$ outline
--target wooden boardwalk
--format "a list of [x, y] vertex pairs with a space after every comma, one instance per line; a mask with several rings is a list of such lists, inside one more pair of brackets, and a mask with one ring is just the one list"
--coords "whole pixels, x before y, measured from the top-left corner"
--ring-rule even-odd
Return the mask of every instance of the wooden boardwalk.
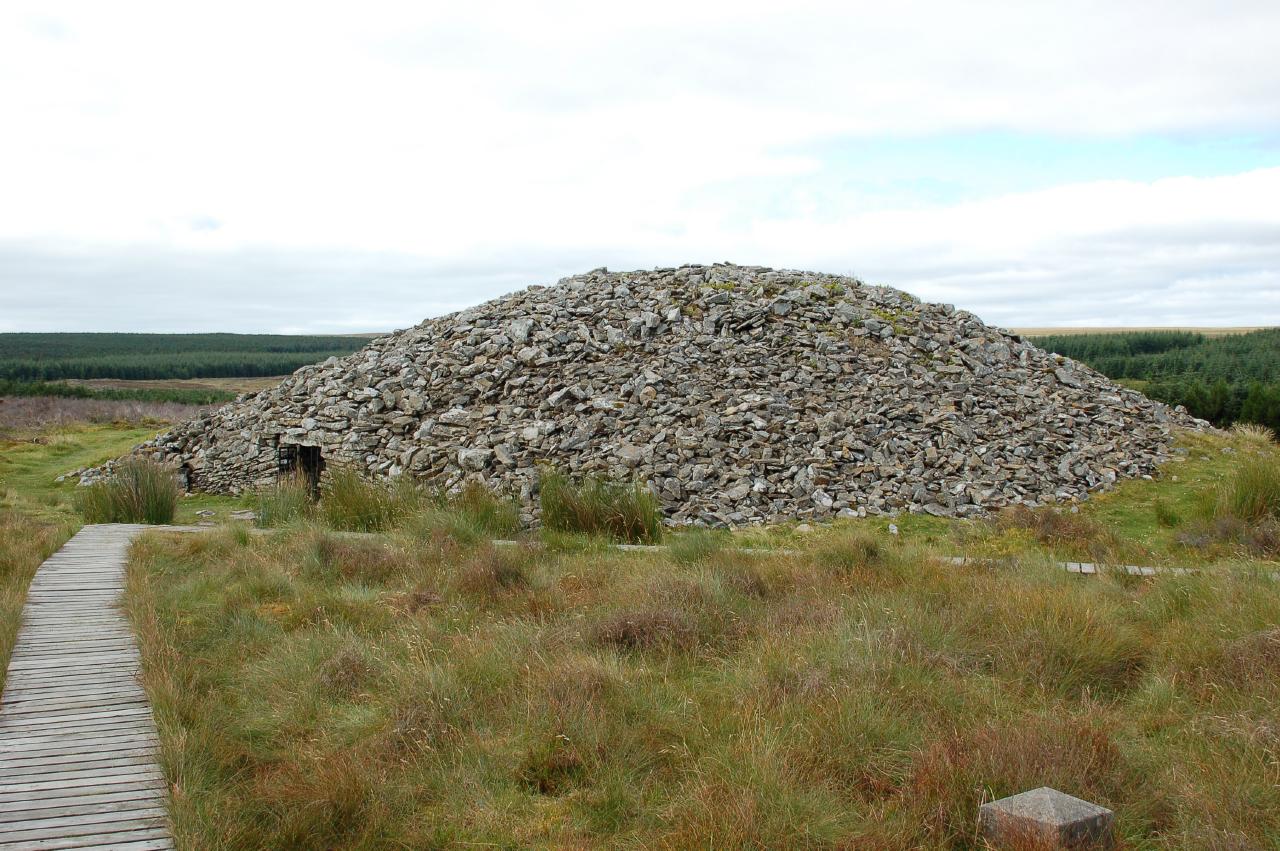
[[81, 848], [145, 851], [174, 848], [166, 813], [167, 791], [156, 757], [157, 739], [149, 702], [136, 677], [140, 657], [130, 626], [115, 604], [122, 590], [128, 543], [146, 526], [93, 524], [82, 529], [40, 567], [31, 584], [0, 704], [0, 850], [23, 851]]

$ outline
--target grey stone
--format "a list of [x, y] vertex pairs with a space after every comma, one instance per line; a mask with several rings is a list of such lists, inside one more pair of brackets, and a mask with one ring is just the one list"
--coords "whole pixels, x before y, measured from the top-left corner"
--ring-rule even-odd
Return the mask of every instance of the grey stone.
[[1112, 847], [1114, 814], [1107, 809], [1048, 787], [1042, 787], [982, 805], [979, 810], [979, 827], [984, 837], [998, 848], [1025, 849], [1103, 849]]
[[458, 408], [453, 408], [439, 414], [438, 421], [443, 424], [450, 425], [466, 425], [470, 420], [470, 416], [465, 410]]
[[457, 459], [459, 465], [462, 469], [470, 471], [479, 471], [483, 469], [494, 454], [492, 450], [485, 448], [464, 448], [458, 450]]
[[533, 325], [533, 320], [526, 318], [512, 320], [510, 327], [509, 334], [512, 341], [516, 344], [522, 345], [527, 342], [531, 330]]
[[1082, 382], [1071, 372], [1062, 368], [1058, 368], [1054, 370], [1054, 374], [1058, 381], [1063, 384], [1073, 388], [1079, 388], [1083, 386]]
[[629, 466], [635, 466], [643, 460], [644, 452], [641, 448], [628, 444], [623, 444], [617, 448], [615, 453], [620, 460]]

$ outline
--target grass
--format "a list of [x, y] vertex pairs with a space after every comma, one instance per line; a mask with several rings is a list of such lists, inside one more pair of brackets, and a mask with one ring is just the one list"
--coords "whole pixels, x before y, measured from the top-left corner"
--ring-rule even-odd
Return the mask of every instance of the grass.
[[546, 469], [541, 473], [539, 498], [543, 525], [551, 531], [603, 535], [622, 542], [643, 543], [657, 541], [661, 536], [661, 515], [657, 497], [642, 483], [618, 483], [591, 475], [576, 481], [553, 469]]
[[[1235, 465], [1219, 488], [1215, 516], [1236, 518], [1242, 521], [1255, 523], [1280, 518], [1280, 454], [1272, 451], [1259, 453]], [[1269, 443], [1269, 433], [1263, 434], [1261, 429], [1239, 428], [1237, 432], [1255, 440], [1260, 447], [1266, 448]]]
[[330, 528], [348, 531], [371, 532], [388, 530], [419, 507], [419, 494], [404, 480], [397, 484], [372, 479], [349, 467], [337, 467], [329, 475], [322, 488], [319, 511], [324, 521]]
[[352, 540], [304, 523], [263, 538], [232, 530], [194, 537], [146, 536], [129, 567], [127, 604], [143, 642], [143, 678], [156, 709], [178, 840], [185, 847], [771, 847], [973, 848], [978, 803], [1046, 783], [1116, 810], [1122, 839], [1132, 848], [1267, 847], [1280, 832], [1274, 721], [1280, 694], [1280, 584], [1228, 572], [1138, 581], [1072, 576], [1033, 560], [998, 569], [938, 567], [915, 545], [851, 530], [811, 538], [792, 555], [740, 553], [699, 543], [671, 553], [493, 547], [449, 534], [448, 525]]
[[160, 423], [143, 422], [139, 423], [68, 424], [36, 430], [25, 429], [0, 439], [0, 487], [9, 488], [11, 506], [38, 518], [61, 521], [79, 521], [74, 502], [78, 488], [75, 479], [56, 481], [59, 476], [82, 468], [94, 466], [124, 454], [135, 445], [152, 437], [164, 426]]
[[[972, 522], [912, 515], [841, 522], [812, 530], [670, 531], [666, 551], [620, 552], [603, 546], [613, 529], [542, 531], [539, 544], [493, 547], [486, 539], [516, 535], [521, 520], [515, 503], [478, 488], [451, 495], [393, 490], [390, 532], [364, 538], [325, 530], [323, 516], [298, 516], [267, 536], [232, 527], [197, 536], [146, 535], [134, 549], [125, 601], [143, 645], [143, 679], [155, 706], [179, 842], [191, 848], [529, 846], [974, 848], [977, 803], [1045, 783], [1116, 809], [1122, 839], [1130, 848], [1270, 848], [1280, 832], [1275, 720], [1280, 693], [1280, 584], [1268, 580], [1276, 550], [1259, 539], [1268, 524], [1219, 507], [1278, 451], [1258, 434], [1184, 436], [1175, 458], [1153, 480], [1134, 480], [1077, 506], [1057, 506]], [[11, 642], [29, 573], [75, 528], [72, 485], [55, 476], [118, 455], [157, 427], [93, 425], [28, 434], [0, 445], [0, 640]], [[1048, 562], [1097, 554], [1108, 560], [1202, 566], [1202, 574], [1141, 579], [1067, 576]], [[245, 504], [225, 497], [181, 499], [178, 517]], [[964, 569], [934, 564], [929, 553], [987, 557]], [[357, 497], [338, 526], [371, 514]], [[784, 546], [788, 552], [743, 553], [732, 546]]]
[[481, 484], [472, 481], [456, 492], [428, 490], [407, 477], [390, 481], [371, 479], [349, 468], [337, 468], [324, 482], [317, 502], [312, 502], [310, 486], [302, 476], [284, 478], [257, 493], [258, 523], [264, 527], [278, 527], [302, 520], [317, 519], [330, 529], [353, 532], [382, 532], [402, 528], [413, 528], [421, 532], [446, 528], [455, 535], [474, 541], [490, 538], [509, 538], [520, 530], [519, 507], [514, 498], [500, 496]]
[[314, 512], [310, 484], [304, 475], [298, 474], [281, 478], [271, 486], [262, 490], [257, 493], [257, 524], [262, 527], [275, 527], [310, 518]]
[[173, 470], [156, 463], [132, 457], [116, 464], [109, 478], [81, 489], [76, 495], [76, 505], [81, 515], [87, 523], [132, 523], [167, 524], [173, 521], [180, 490]]

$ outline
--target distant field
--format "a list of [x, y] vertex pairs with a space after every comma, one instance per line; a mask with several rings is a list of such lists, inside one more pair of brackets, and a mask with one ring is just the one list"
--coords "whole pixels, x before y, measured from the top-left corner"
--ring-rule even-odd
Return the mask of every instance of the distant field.
[[1253, 331], [1264, 330], [1271, 326], [1233, 327], [1193, 327], [1151, 326], [1146, 327], [1022, 327], [1010, 329], [1016, 334], [1029, 337], [1067, 335], [1116, 334], [1139, 332], [1189, 332], [1208, 337], [1216, 337], [1248, 333]]
[[272, 387], [284, 379], [284, 375], [236, 377], [220, 377], [185, 379], [90, 379], [86, 380], [72, 379], [64, 382], [69, 385], [85, 387], [95, 390], [182, 390], [205, 391], [238, 394], [248, 392], [254, 392]]
[[369, 338], [362, 336], [319, 336], [212, 334], [10, 333], [0, 335], [0, 379], [28, 382], [101, 379], [193, 379], [278, 376], [332, 356], [344, 356], [361, 348]]

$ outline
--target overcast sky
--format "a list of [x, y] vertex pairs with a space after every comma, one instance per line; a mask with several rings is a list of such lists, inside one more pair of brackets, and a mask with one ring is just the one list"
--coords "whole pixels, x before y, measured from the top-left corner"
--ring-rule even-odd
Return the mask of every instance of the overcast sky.
[[622, 269], [721, 261], [846, 273], [966, 308], [999, 325], [1280, 325], [1280, 2], [1108, 2], [552, 3], [17, 2], [5, 0], [0, 15], [0, 331], [69, 330], [349, 332], [395, 329], [532, 284], [600, 266]]

